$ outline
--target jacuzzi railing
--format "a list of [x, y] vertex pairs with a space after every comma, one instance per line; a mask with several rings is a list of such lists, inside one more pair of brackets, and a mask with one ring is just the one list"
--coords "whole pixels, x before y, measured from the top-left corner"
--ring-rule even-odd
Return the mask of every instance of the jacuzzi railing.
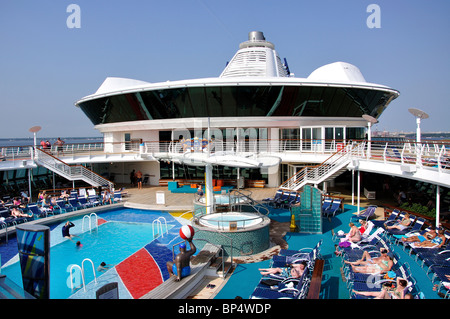
[[[195, 214], [193, 220], [196, 225], [204, 226], [208, 224], [212, 225], [217, 226], [216, 230], [229, 230], [229, 226], [227, 227], [224, 225], [229, 224], [236, 223], [236, 230], [238, 227], [238, 223], [241, 223], [238, 228], [245, 229], [246, 223], [252, 224], [256, 220], [261, 219], [266, 216], [258, 212], [244, 212], [242, 213], [253, 214], [256, 216], [249, 218], [247, 214], [245, 218], [240, 218], [237, 215], [235, 219], [221, 220], [207, 220], [206, 224], [200, 221], [203, 217], [212, 215], [217, 214], [215, 213], [208, 214], [204, 211], [200, 211]], [[225, 215], [234, 212], [216, 212], [219, 214]]]
[[[262, 203], [258, 201], [249, 196], [253, 193], [247, 190], [232, 190], [233, 195], [234, 194], [239, 194], [235, 197], [242, 198], [246, 198], [244, 199], [248, 200], [243, 202], [247, 205], [250, 205], [255, 211], [262, 215], [267, 216], [268, 216], [269, 212], [270, 212], [268, 208]], [[242, 204], [238, 204], [242, 201], [238, 201], [236, 205], [242, 208]], [[259, 210], [261, 209], [266, 211], [266, 213], [263, 213]], [[244, 194], [244, 192], [246, 192], [250, 193], [250, 195]]]
[[[229, 203], [230, 211], [238, 212], [243, 213], [242, 209], [245, 207], [251, 207], [252, 211], [244, 211], [246, 213], [255, 214], [255, 218], [248, 218], [248, 215], [243, 219], [238, 218], [231, 220], [227, 220], [227, 222], [232, 223], [241, 223], [241, 228], [245, 228], [247, 223], [252, 223], [256, 220], [269, 215], [269, 209], [262, 204], [250, 197], [251, 192], [246, 190], [234, 190], [231, 192], [235, 195], [228, 193], [229, 199]], [[193, 222], [197, 224], [197, 225], [201, 225], [200, 220], [203, 216], [207, 215], [206, 208], [206, 204], [199, 202], [195, 197], [194, 202], [202, 206], [197, 208], [192, 212], [193, 216]], [[214, 221], [208, 220], [208, 223], [213, 224], [217, 223], [217, 230], [225, 230], [224, 221], [222, 220]], [[215, 204], [212, 215], [217, 212]], [[261, 213], [260, 209], [261, 210], [265, 210], [265, 213]], [[222, 211], [219, 213], [228, 214]], [[248, 192], [250, 194], [245, 194], [244, 192]]]
[[[220, 233], [217, 233], [220, 235], [230, 240], [230, 248], [231, 246], [230, 255], [231, 267], [225, 272], [226, 267], [225, 266], [225, 253], [223, 248], [222, 245], [215, 244], [205, 239], [201, 238], [195, 238], [192, 240], [200, 241], [204, 241], [214, 246], [218, 247], [221, 253], [222, 268], [223, 274], [222, 278], [225, 278], [228, 273], [233, 267], [234, 266], [233, 259], [232, 250], [233, 252], [233, 241], [230, 237]], [[200, 229], [197, 233], [201, 232], [201, 230]]]

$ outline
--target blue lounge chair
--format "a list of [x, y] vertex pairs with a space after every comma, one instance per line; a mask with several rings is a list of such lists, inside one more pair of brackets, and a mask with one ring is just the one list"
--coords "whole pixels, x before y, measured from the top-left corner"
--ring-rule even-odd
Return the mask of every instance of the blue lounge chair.
[[10, 215], [10, 211], [7, 207], [2, 207], [0, 211], [0, 218], [1, 216], [0, 224], [1, 228], [15, 226], [20, 223], [22, 223], [28, 221], [27, 217], [15, 217]]
[[36, 203], [30, 203], [32, 204], [28, 204], [27, 207], [33, 214], [35, 216], [39, 218], [46, 217], [48, 217], [48, 211], [44, 211], [40, 209]]
[[322, 214], [324, 217], [325, 210], [326, 212], [328, 208], [329, 209], [332, 203], [332, 199], [330, 198], [325, 198], [322, 205]]
[[398, 209], [394, 209], [391, 213], [387, 219], [381, 220], [372, 220], [372, 221], [376, 227], [382, 227], [386, 222], [390, 222], [395, 220], [400, 212]]
[[276, 255], [272, 256], [271, 265], [271, 267], [275, 268], [278, 267], [286, 267], [286, 265], [300, 263], [304, 261], [308, 262], [308, 265], [312, 264], [313, 266], [315, 258], [317, 252], [313, 250], [308, 254], [303, 255], [299, 256], [284, 256]]
[[324, 216], [328, 218], [330, 217], [334, 217], [337, 211], [339, 211], [341, 208], [342, 200], [340, 199], [333, 199], [333, 200], [330, 206], [323, 212]]
[[121, 191], [114, 191], [113, 199], [114, 203], [119, 202], [123, 200], [122, 198], [122, 194]]
[[80, 204], [83, 208], [89, 208], [94, 206], [93, 203], [92, 203], [89, 201], [84, 197], [79, 197], [78, 200]]
[[286, 203], [290, 195], [290, 192], [283, 192], [281, 196], [269, 203], [272, 206], [276, 208], [280, 208], [284, 203]]
[[[309, 255], [314, 252], [313, 259], [319, 258], [321, 246], [323, 242], [323, 239], [320, 239], [314, 248], [303, 248], [299, 250], [297, 250], [281, 249], [278, 255], [283, 256], [287, 256], [300, 257]], [[304, 251], [308, 250], [308, 252]]]
[[275, 194], [273, 198], [268, 198], [262, 199], [262, 201], [267, 202], [269, 202], [270, 205], [270, 202], [272, 202], [276, 200], [282, 196], [283, 192], [281, 189], [278, 189]]
[[405, 216], [406, 212], [402, 211], [398, 214], [398, 215], [396, 219], [392, 220], [386, 221], [383, 226], [385, 227], [387, 226], [391, 226], [395, 224], [396, 223], [400, 222]]
[[93, 206], [98, 206], [102, 204], [102, 202], [99, 196], [97, 195], [90, 195], [88, 196], [88, 200], [92, 205]]
[[56, 202], [59, 208], [60, 213], [64, 213], [74, 211], [74, 209], [70, 203], [67, 203], [63, 200], [57, 200]]
[[377, 206], [375, 205], [370, 205], [364, 210], [359, 212], [359, 214], [353, 215], [351, 218], [351, 220], [357, 219], [361, 220], [363, 219], [367, 221], [370, 218], [375, 215], [375, 210], [376, 212]]
[[305, 268], [304, 272], [300, 279], [295, 279], [295, 281], [288, 279], [279, 283], [278, 285], [265, 288], [260, 286], [256, 287], [254, 291], [250, 297], [253, 299], [301, 299], [306, 297], [307, 289], [309, 282], [309, 268]]
[[298, 199], [300, 195], [296, 192], [291, 192], [288, 199], [286, 205], [285, 203], [285, 208], [290, 208], [290, 207], [298, 202], [297, 199]]
[[404, 243], [401, 241], [401, 237], [406, 236], [406, 235], [421, 231], [424, 224], [425, 220], [424, 218], [419, 217], [417, 218], [416, 218], [414, 223], [412, 226], [408, 227], [403, 230], [395, 229], [388, 229], [387, 231], [389, 235], [391, 235], [395, 237], [395, 243], [398, 244]]
[[68, 201], [71, 206], [73, 210], [83, 209], [84, 208], [80, 203], [77, 198], [73, 197], [70, 197], [68, 200]]
[[[383, 284], [388, 283], [395, 283], [397, 279], [379, 279], [370, 284], [362, 282], [358, 282], [352, 285], [352, 289], [350, 293], [350, 299], [371, 299], [375, 297], [360, 295], [352, 291], [353, 290], [357, 292], [367, 291], [376, 292], [381, 291]], [[413, 279], [410, 275], [406, 278], [399, 276], [407, 281], [407, 285], [402, 293], [405, 295], [409, 293], [413, 293], [416, 288], [416, 282], [414, 278]], [[399, 267], [402, 268], [403, 266]]]

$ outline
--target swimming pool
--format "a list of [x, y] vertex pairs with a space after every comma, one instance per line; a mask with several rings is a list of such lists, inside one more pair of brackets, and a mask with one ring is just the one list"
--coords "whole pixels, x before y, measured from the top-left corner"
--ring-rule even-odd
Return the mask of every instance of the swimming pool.
[[[92, 259], [97, 279], [107, 275], [96, 270], [101, 262], [116, 266], [106, 273], [116, 273], [114, 280], [120, 279], [127, 288], [122, 290], [125, 294], [129, 291], [130, 296], [121, 296], [133, 298], [139, 297], [139, 293], [133, 295], [133, 287], [129, 287], [126, 279], [129, 266], [135, 270], [136, 266], [131, 261], [135, 260], [140, 263], [145, 259], [143, 264], [152, 263], [149, 267], [157, 272], [151, 276], [160, 277], [160, 283], [168, 278], [168, 274], [165, 268], [165, 262], [172, 258], [172, 241], [176, 241], [181, 224], [169, 214], [158, 211], [152, 211], [124, 208], [98, 213], [99, 225], [98, 229], [94, 227], [90, 232], [85, 221], [83, 228], [83, 216], [69, 219], [76, 225], [71, 229], [71, 233], [78, 236], [75, 241], [79, 240], [83, 245], [77, 248], [75, 243], [67, 239], [62, 239], [61, 228], [65, 221], [51, 226], [50, 271], [50, 299], [66, 299], [72, 295], [71, 280], [69, 272], [72, 265], [81, 265], [85, 258]], [[22, 286], [22, 278], [17, 255], [6, 262], [2, 257], [3, 268], [1, 272], [20, 286]], [[153, 222], [163, 216], [167, 222], [168, 233], [155, 239], [156, 228]], [[89, 263], [85, 263], [85, 270], [86, 284], [94, 280], [93, 268]], [[72, 283], [76, 287], [81, 285], [81, 274], [74, 269]], [[143, 286], [135, 289], [146, 290], [149, 286]], [[14, 241], [10, 241], [12, 245], [17, 245]], [[132, 274], [139, 278], [139, 273]], [[163, 226], [164, 233], [167, 230]], [[101, 288], [98, 285], [95, 289]]]

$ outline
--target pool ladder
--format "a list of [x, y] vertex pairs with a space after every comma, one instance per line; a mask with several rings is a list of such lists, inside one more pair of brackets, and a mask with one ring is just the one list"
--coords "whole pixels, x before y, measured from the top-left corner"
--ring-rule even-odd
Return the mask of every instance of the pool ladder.
[[84, 291], [86, 291], [85, 275], [84, 264], [87, 261], [91, 263], [92, 269], [94, 276], [95, 283], [97, 284], [97, 280], [95, 270], [95, 268], [92, 260], [88, 258], [86, 258], [82, 261], [81, 268], [80, 266], [75, 264], [71, 266], [70, 271], [70, 279], [72, 292], [74, 288], [73, 285], [73, 275], [72, 271], [74, 268], [79, 270], [81, 274], [81, 277]]
[[[153, 220], [152, 225], [152, 230], [154, 238], [156, 237], [156, 234], [161, 235], [161, 237], [164, 237], [164, 232], [162, 224], [162, 220], [163, 221], [165, 226], [165, 231], [167, 235], [168, 233], [168, 231], [167, 222], [165, 218], [161, 216], [162, 217], [156, 218], [158, 219]], [[155, 233], [155, 226], [156, 228], [157, 233]], [[158, 232], [161, 231], [161, 233]]]
[[90, 231], [92, 231], [92, 222], [91, 218], [94, 217], [95, 217], [95, 223], [94, 228], [97, 228], [98, 230], [98, 217], [96, 213], [91, 213], [90, 215], [86, 215], [83, 217], [82, 224], [82, 233], [84, 230], [84, 222], [86, 218], [88, 220], [89, 230]]

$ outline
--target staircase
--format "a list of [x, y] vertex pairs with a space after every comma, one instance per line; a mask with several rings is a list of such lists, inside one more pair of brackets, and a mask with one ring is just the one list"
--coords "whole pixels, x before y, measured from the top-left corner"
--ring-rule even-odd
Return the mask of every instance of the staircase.
[[111, 189], [115, 185], [107, 179], [88, 169], [81, 165], [69, 165], [65, 163], [59, 159], [44, 151], [40, 149], [36, 148], [35, 155], [35, 159], [36, 164], [44, 167], [71, 181], [76, 180], [81, 180], [89, 184], [94, 187], [106, 186]]
[[284, 189], [294, 191], [298, 190], [307, 184], [318, 184], [325, 181], [334, 179], [345, 171], [352, 157], [356, 157], [364, 151], [364, 143], [361, 144], [349, 145], [338, 151], [321, 164], [314, 167], [306, 167], [299, 171], [279, 186], [280, 189]]

